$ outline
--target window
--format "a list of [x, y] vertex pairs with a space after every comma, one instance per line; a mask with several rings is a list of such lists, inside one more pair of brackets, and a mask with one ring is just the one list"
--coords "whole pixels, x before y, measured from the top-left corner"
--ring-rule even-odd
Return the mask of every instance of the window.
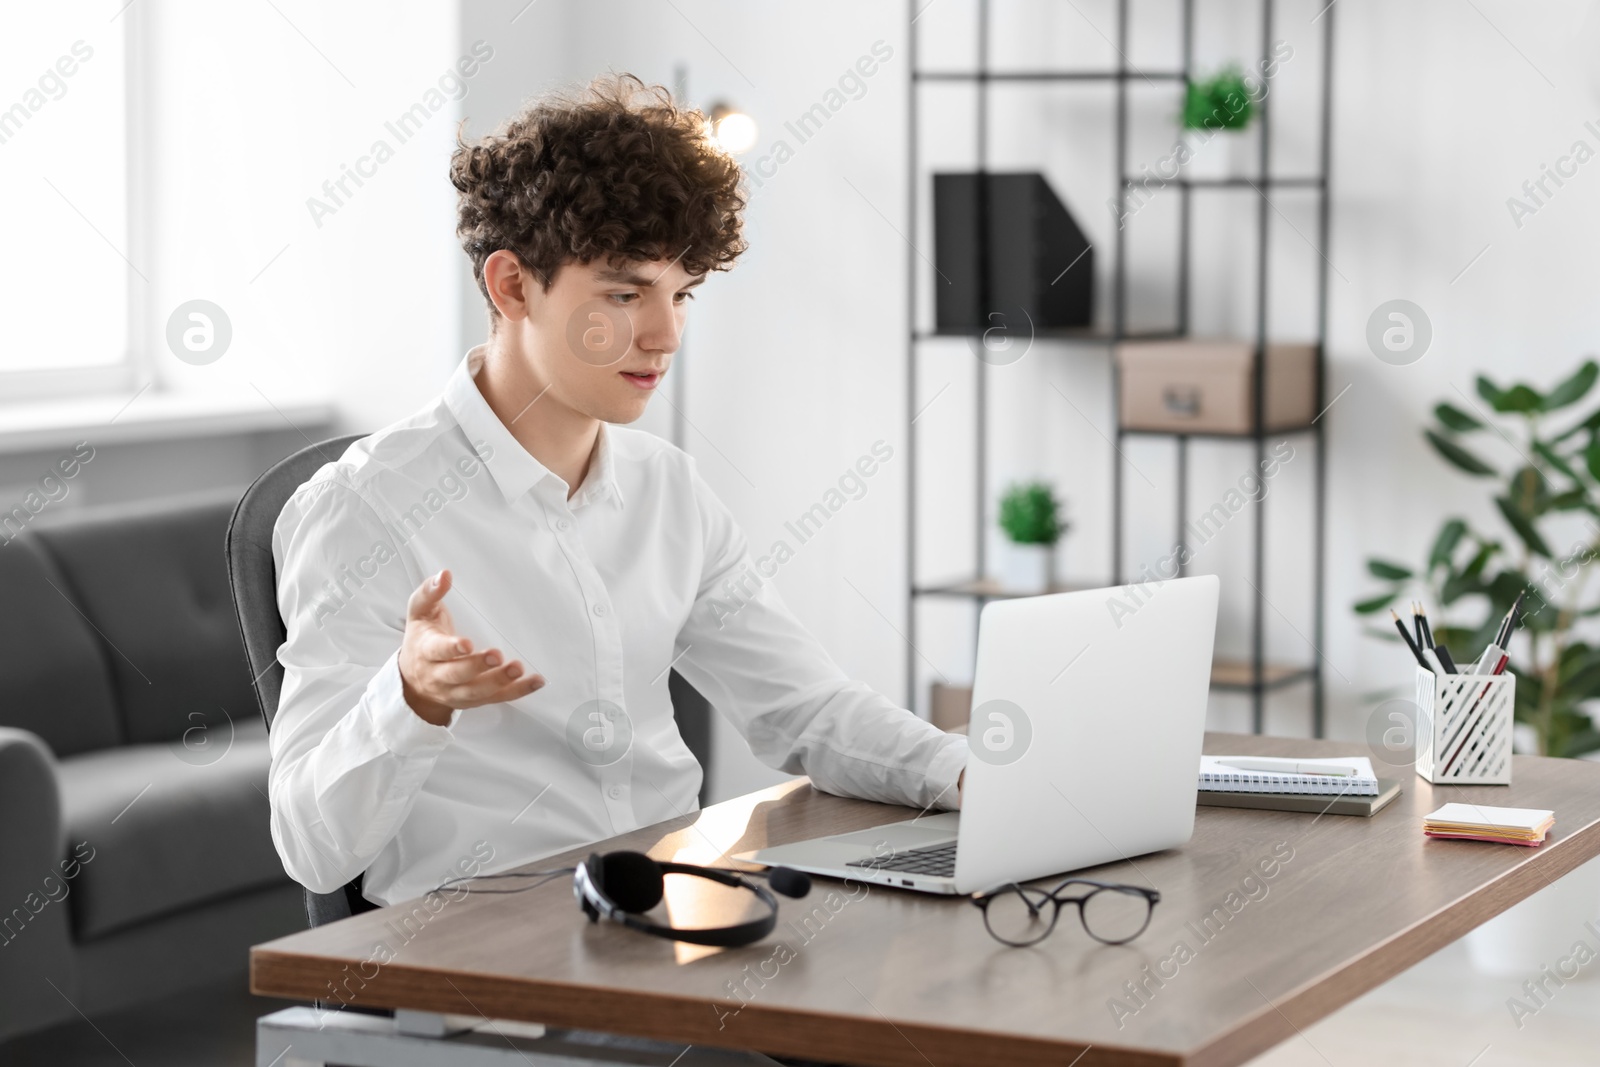
[[0, 38], [0, 189], [7, 226], [0, 248], [0, 285], [7, 313], [0, 320], [0, 400], [114, 388], [132, 383], [130, 309], [141, 302], [149, 267], [138, 263], [130, 222], [130, 192], [128, 38], [137, 32], [128, 0], [94, 0], [88, 3], [19, 5], [7, 11], [5, 32]]

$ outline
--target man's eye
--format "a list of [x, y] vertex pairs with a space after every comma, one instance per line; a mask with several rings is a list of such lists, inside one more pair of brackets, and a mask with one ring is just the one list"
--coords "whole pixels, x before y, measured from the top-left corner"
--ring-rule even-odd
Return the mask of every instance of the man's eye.
[[610, 294], [610, 298], [620, 304], [627, 304], [632, 302], [637, 299], [638, 294], [634, 293], [618, 293], [616, 294]]
[[694, 293], [689, 291], [681, 291], [674, 295], [676, 303], [683, 303], [687, 301], [695, 299]]

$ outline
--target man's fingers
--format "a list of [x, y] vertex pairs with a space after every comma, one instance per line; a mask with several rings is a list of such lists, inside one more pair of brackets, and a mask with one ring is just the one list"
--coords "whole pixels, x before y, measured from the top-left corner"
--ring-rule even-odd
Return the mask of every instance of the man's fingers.
[[542, 675], [534, 673], [519, 678], [499, 692], [492, 694], [483, 703], [488, 704], [509, 702], [526, 696], [542, 688], [546, 683]]
[[409, 599], [407, 613], [409, 619], [425, 619], [440, 602], [449, 590], [452, 579], [448, 569], [444, 569], [437, 574], [426, 580], [414, 591]]
[[475, 677], [452, 688], [451, 693], [454, 699], [470, 701], [472, 706], [488, 702], [487, 698], [509, 685], [516, 679], [528, 673], [520, 661], [513, 660], [497, 668], [485, 671]]
[[498, 668], [484, 672], [469, 682], [454, 686], [449, 689], [450, 701], [456, 707], [473, 707], [500, 702], [525, 696], [543, 686], [545, 680], [536, 673], [531, 673], [518, 661], [514, 660]]
[[432, 675], [441, 684], [451, 686], [470, 684], [486, 673], [502, 665], [504, 657], [497, 649], [489, 649], [477, 654], [461, 656], [438, 664], [433, 668]]
[[[472, 643], [467, 637], [441, 632], [424, 632], [417, 638], [415, 649], [420, 658], [436, 662], [449, 662], [471, 654], [473, 650]], [[485, 654], [495, 650], [485, 650]]]

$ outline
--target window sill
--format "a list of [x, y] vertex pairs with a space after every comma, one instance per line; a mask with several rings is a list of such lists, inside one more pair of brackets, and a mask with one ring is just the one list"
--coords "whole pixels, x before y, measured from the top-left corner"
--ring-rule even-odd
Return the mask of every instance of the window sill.
[[258, 397], [240, 398], [164, 393], [151, 389], [138, 393], [65, 400], [16, 403], [0, 406], [0, 454], [68, 448], [83, 440], [96, 447], [210, 436], [231, 436], [299, 429], [316, 441], [315, 429], [324, 429], [334, 422], [336, 410], [329, 401], [304, 399], [272, 405]]

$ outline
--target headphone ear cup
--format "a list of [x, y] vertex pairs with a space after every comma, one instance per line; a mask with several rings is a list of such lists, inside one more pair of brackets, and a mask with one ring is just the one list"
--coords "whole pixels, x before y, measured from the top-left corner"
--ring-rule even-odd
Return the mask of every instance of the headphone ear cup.
[[601, 856], [598, 866], [601, 890], [614, 904], [625, 912], [638, 913], [650, 910], [661, 902], [664, 892], [662, 872], [656, 862], [645, 854], [633, 851], [614, 851]]
[[812, 885], [810, 877], [804, 873], [791, 868], [781, 867], [772, 867], [768, 873], [768, 883], [775, 892], [791, 898], [802, 898], [808, 895]]

